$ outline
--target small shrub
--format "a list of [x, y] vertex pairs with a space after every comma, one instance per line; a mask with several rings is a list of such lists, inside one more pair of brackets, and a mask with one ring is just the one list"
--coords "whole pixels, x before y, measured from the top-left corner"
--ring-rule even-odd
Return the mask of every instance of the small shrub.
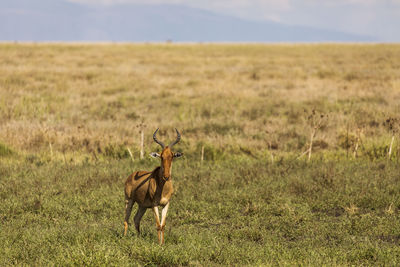
[[208, 160], [212, 161], [219, 160], [223, 159], [225, 157], [225, 153], [220, 149], [210, 144], [198, 143], [197, 146], [196, 151], [201, 151], [203, 145], [204, 147], [204, 160]]
[[125, 105], [123, 101], [121, 100], [115, 100], [117, 101], [112, 101], [107, 103], [107, 104], [109, 108], [119, 110], [125, 107]]
[[336, 74], [333, 71], [321, 69], [322, 70], [318, 70], [316, 74], [318, 78], [323, 79], [327, 78], [331, 78]]
[[205, 108], [204, 108], [202, 112], [201, 113], [201, 117], [204, 118], [208, 119], [211, 118], [212, 115], [210, 110]]
[[316, 148], [323, 149], [327, 149], [329, 146], [329, 144], [323, 140], [321, 139], [317, 139], [319, 140], [315, 140], [313, 144], [314, 147]]
[[122, 145], [108, 144], [104, 149], [104, 154], [105, 156], [117, 159], [121, 159], [130, 157], [128, 150]]
[[355, 134], [351, 133], [341, 132], [337, 138], [337, 145], [341, 148], [345, 149], [345, 150], [354, 148], [357, 142], [357, 137]]
[[30, 147], [34, 149], [38, 149], [45, 145], [46, 143], [46, 137], [44, 133], [42, 132], [37, 132], [30, 141], [29, 144]]
[[287, 117], [287, 121], [289, 124], [293, 124], [301, 122], [302, 118], [301, 113], [296, 109], [292, 106], [291, 106], [289, 110], [284, 113]]
[[[389, 146], [387, 145], [383, 145], [371, 144], [373, 145], [368, 147], [368, 146], [364, 148], [364, 153], [371, 161], [387, 157], [387, 154], [389, 150]], [[394, 157], [397, 155], [393, 155]]]
[[121, 87], [117, 87], [104, 90], [101, 92], [105, 95], [112, 95], [125, 92], [126, 91], [127, 91], [126, 87], [120, 86]]
[[125, 116], [127, 119], [136, 120], [140, 119], [140, 115], [137, 115], [136, 112], [132, 111], [134, 112], [130, 112], [125, 115]]
[[250, 75], [250, 79], [255, 80], [259, 80], [260, 79], [260, 75], [255, 71], [251, 73], [253, 74]]
[[190, 87], [194, 87], [200, 84], [200, 82], [196, 80], [190, 80], [186, 82], [186, 86]]
[[260, 107], [252, 107], [251, 109], [243, 111], [241, 115], [253, 121], [265, 115], [265, 111]]
[[40, 160], [38, 156], [34, 154], [30, 154], [25, 157], [25, 161], [29, 163], [34, 163]]
[[5, 82], [5, 85], [11, 87], [24, 87], [27, 83], [27, 82], [25, 78], [18, 75], [12, 75], [8, 77]]
[[349, 72], [351, 73], [347, 73], [344, 77], [344, 80], [351, 82], [351, 81], [356, 80], [360, 78], [358, 74], [353, 72]]

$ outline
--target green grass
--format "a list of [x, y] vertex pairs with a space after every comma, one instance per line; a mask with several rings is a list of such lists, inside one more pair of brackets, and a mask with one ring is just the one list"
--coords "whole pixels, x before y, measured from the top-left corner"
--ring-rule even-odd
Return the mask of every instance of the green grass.
[[174, 165], [174, 182], [176, 189], [168, 216], [165, 247], [158, 245], [154, 220], [150, 211], [146, 213], [142, 222], [142, 236], [137, 236], [132, 226], [126, 237], [122, 237], [123, 225], [123, 182], [132, 169], [151, 169], [155, 162], [148, 160], [134, 164], [128, 160], [124, 160], [67, 166], [61, 162], [53, 162], [38, 167], [34, 164], [1, 164], [1, 194], [2, 234], [0, 238], [0, 265], [177, 265], [340, 265], [398, 265], [400, 261], [400, 223], [397, 216], [400, 205], [400, 166], [391, 162], [335, 161], [317, 160], [307, 163], [303, 161], [281, 160], [273, 164], [258, 160], [242, 158], [228, 160], [215, 164], [207, 160], [202, 167], [185, 158]]

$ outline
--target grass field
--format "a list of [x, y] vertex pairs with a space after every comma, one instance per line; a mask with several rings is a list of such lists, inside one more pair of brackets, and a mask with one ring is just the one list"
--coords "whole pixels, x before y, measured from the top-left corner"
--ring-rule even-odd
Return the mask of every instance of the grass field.
[[[384, 265], [395, 266], [400, 264], [400, 147], [399, 143], [400, 85], [400, 45], [314, 44], [291, 45], [131, 44], [3, 44], [0, 51], [0, 265], [152, 265], [170, 266], [175, 265], [205, 266], [222, 265]], [[152, 140], [152, 133], [159, 127], [161, 140], [173, 140], [175, 126], [182, 132], [182, 140], [175, 148], [185, 154], [174, 163], [173, 178], [176, 191], [168, 213], [165, 246], [159, 246], [153, 216], [148, 210], [142, 221], [142, 235], [138, 237], [131, 227], [127, 237], [123, 237], [123, 185], [127, 175], [136, 170], [152, 170], [159, 162], [148, 157], [139, 160], [140, 131], [144, 132], [146, 154], [160, 148]], [[307, 154], [313, 129], [312, 155]], [[201, 149], [205, 157], [201, 162]], [[315, 129], [315, 121], [321, 122]]]

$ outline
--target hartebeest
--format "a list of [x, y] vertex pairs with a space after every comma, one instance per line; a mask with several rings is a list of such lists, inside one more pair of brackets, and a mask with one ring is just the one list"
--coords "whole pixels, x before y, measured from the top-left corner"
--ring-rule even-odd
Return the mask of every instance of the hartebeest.
[[[182, 156], [182, 153], [173, 153], [171, 148], [180, 141], [181, 136], [177, 129], [175, 129], [177, 134], [176, 140], [167, 146], [158, 140], [157, 139], [156, 135], [159, 129], [154, 132], [153, 137], [154, 141], [162, 147], [161, 155], [153, 151], [150, 155], [153, 157], [159, 157], [161, 160], [161, 165], [150, 172], [146, 171], [138, 171], [131, 174], [127, 179], [125, 183], [125, 210], [124, 235], [127, 235], [129, 217], [131, 213], [132, 207], [135, 202], [138, 204], [138, 209], [134, 219], [135, 226], [139, 235], [140, 232], [140, 220], [149, 207], [153, 210], [156, 222], [156, 226], [158, 233], [158, 239], [160, 244], [164, 244], [164, 230], [166, 222], [166, 217], [169, 206], [169, 202], [173, 192], [173, 188], [171, 176], [173, 158], [177, 158]], [[161, 223], [160, 220], [158, 206], [163, 206], [162, 212]]]

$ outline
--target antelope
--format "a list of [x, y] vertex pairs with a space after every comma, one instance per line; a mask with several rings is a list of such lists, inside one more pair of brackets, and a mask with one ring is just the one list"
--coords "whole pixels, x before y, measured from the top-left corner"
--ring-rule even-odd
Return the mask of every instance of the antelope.
[[[158, 234], [158, 238], [159, 244], [164, 244], [164, 230], [166, 223], [166, 217], [169, 206], [170, 200], [174, 192], [171, 178], [172, 164], [173, 159], [183, 156], [181, 152], [173, 153], [171, 148], [180, 141], [181, 136], [176, 128], [177, 139], [167, 146], [166, 146], [157, 139], [156, 135], [159, 129], [154, 132], [153, 137], [154, 141], [161, 146], [162, 150], [161, 154], [154, 152], [150, 153], [150, 156], [161, 159], [161, 165], [157, 167], [152, 171], [138, 171], [131, 174], [127, 179], [125, 183], [125, 209], [124, 232], [124, 237], [127, 234], [129, 217], [131, 213], [133, 204], [136, 202], [138, 205], [138, 209], [134, 218], [135, 227], [139, 235], [140, 233], [140, 222], [147, 209], [151, 208], [153, 211], [156, 223], [156, 227]], [[161, 219], [160, 223], [160, 219], [158, 206], [162, 206]]]

